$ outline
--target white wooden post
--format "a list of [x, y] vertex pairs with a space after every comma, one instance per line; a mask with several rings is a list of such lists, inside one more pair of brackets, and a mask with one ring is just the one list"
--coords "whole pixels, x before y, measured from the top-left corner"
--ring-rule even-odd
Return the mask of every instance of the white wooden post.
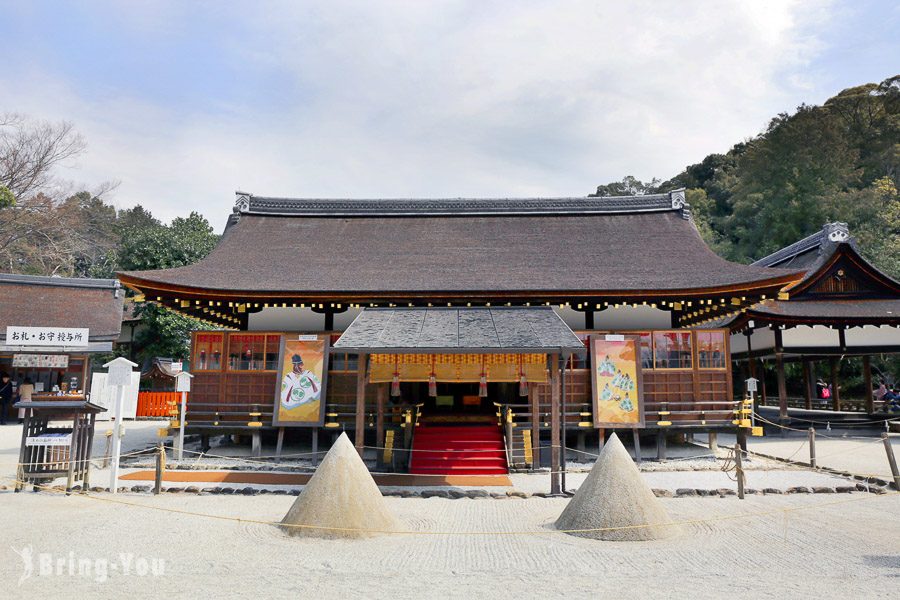
[[179, 436], [177, 452], [176, 456], [177, 460], [181, 461], [183, 457], [183, 451], [185, 430], [186, 397], [190, 389], [192, 374], [183, 371], [176, 374], [176, 391], [181, 393]]
[[114, 411], [115, 426], [113, 431], [112, 450], [112, 459], [109, 489], [111, 493], [117, 494], [119, 465], [121, 449], [121, 440], [124, 433], [122, 426], [122, 416], [125, 387], [130, 385], [133, 368], [139, 366], [123, 357], [119, 357], [103, 366], [108, 369], [107, 385], [116, 387], [116, 397]]

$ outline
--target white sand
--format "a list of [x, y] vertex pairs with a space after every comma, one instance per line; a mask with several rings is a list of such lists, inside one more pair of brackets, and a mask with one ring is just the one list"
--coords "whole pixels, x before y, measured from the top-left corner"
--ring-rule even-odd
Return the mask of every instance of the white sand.
[[[663, 499], [674, 520], [707, 520], [683, 526], [683, 534], [668, 540], [624, 544], [578, 538], [552, 531], [552, 523], [568, 501], [562, 499], [496, 500], [386, 499], [389, 508], [412, 530], [424, 532], [526, 531], [531, 535], [400, 535], [358, 540], [291, 538], [274, 525], [225, 521], [121, 505], [74, 496], [0, 493], [0, 505], [6, 524], [0, 569], [5, 597], [37, 597], [158, 598], [187, 596], [233, 598], [264, 597], [365, 598], [513, 598], [549, 597], [592, 598], [611, 594], [621, 598], [689, 597], [696, 598], [740, 597], [779, 598], [800, 596], [894, 598], [900, 566], [900, 497], [863, 494], [844, 496], [776, 496], [737, 498]], [[30, 545], [35, 555], [51, 552], [54, 557], [119, 560], [119, 553], [133, 553], [136, 558], [165, 560], [165, 577], [134, 577], [111, 571], [104, 584], [82, 576], [34, 574], [17, 586], [23, 564], [13, 551]], [[146, 505], [277, 522], [293, 502], [290, 496], [261, 496], [127, 495], [117, 499]], [[734, 520], [709, 519], [763, 511], [776, 513]], [[777, 509], [819, 506], [815, 509], [783, 513]], [[846, 499], [852, 503], [821, 506]]]
[[568, 530], [572, 535], [599, 540], [620, 541], [642, 541], [663, 539], [679, 533], [679, 526], [673, 525], [663, 505], [643, 479], [631, 456], [627, 452], [614, 432], [610, 437], [589, 474], [556, 522], [557, 529]]
[[[400, 529], [400, 524], [387, 508], [384, 499], [375, 482], [347, 435], [342, 433], [281, 522], [289, 535], [334, 538], [352, 538], [371, 537], [375, 532], [396, 531]], [[323, 527], [332, 529], [317, 529]]]
[[[817, 430], [816, 444], [817, 464], [820, 466], [867, 476], [876, 476], [883, 479], [891, 480], [891, 473], [884, 445], [880, 437], [880, 433], [836, 429], [831, 431]], [[804, 463], [809, 463], [809, 447], [806, 433], [791, 432], [787, 438], [777, 434], [760, 437], [752, 437], [748, 439], [748, 450]], [[890, 433], [889, 438], [896, 458], [900, 462], [900, 433]], [[729, 434], [720, 434], [718, 438], [721, 445], [734, 444], [734, 436]]]

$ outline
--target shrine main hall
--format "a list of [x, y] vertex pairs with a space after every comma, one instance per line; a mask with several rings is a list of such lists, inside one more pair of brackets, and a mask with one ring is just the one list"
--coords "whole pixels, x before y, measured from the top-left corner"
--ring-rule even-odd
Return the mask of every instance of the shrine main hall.
[[[296, 199], [265, 197], [239, 192], [220, 243], [207, 257], [192, 265], [171, 269], [120, 273], [118, 278], [142, 300], [207, 322], [208, 330], [194, 332], [189, 365], [194, 378], [187, 414], [188, 431], [213, 434], [294, 435], [349, 431], [360, 451], [371, 448], [382, 467], [418, 473], [485, 474], [564, 462], [563, 445], [579, 449], [615, 430], [654, 436], [662, 453], [667, 435], [700, 431], [750, 431], [750, 410], [743, 401], [743, 380], [733, 375], [732, 346], [743, 356], [742, 371], [770, 355], [782, 364], [815, 351], [861, 338], [859, 354], [900, 351], [900, 285], [863, 260], [849, 233], [831, 224], [793, 249], [753, 265], [732, 263], [716, 255], [702, 240], [681, 189], [667, 193], [638, 196], [491, 199]], [[797, 338], [797, 353], [785, 347], [785, 340]]]

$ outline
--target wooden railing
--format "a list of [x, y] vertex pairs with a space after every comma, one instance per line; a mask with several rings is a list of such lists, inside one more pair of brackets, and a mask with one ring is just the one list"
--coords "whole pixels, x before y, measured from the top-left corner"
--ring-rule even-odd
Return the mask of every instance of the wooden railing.
[[166, 418], [177, 415], [181, 394], [177, 392], [139, 392], [136, 413], [136, 417], [153, 417]]

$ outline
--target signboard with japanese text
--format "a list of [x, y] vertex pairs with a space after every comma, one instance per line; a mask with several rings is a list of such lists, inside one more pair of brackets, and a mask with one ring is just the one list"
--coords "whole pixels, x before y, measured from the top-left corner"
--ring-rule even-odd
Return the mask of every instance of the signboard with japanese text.
[[14, 354], [12, 366], [20, 368], [40, 368], [65, 369], [68, 367], [69, 355], [24, 354]]
[[281, 374], [281, 384], [278, 388], [273, 417], [273, 426], [321, 426], [324, 421], [325, 405], [325, 388], [327, 384], [327, 363], [329, 335], [303, 334], [294, 339], [284, 335], [280, 351]]
[[594, 426], [600, 428], [644, 428], [644, 413], [641, 368], [639, 357], [639, 337], [631, 335], [593, 335], [590, 342], [592, 373], [592, 392], [594, 412]]
[[87, 347], [89, 339], [89, 328], [82, 328], [40, 327], [6, 326], [6, 346], [37, 346], [60, 347]]

